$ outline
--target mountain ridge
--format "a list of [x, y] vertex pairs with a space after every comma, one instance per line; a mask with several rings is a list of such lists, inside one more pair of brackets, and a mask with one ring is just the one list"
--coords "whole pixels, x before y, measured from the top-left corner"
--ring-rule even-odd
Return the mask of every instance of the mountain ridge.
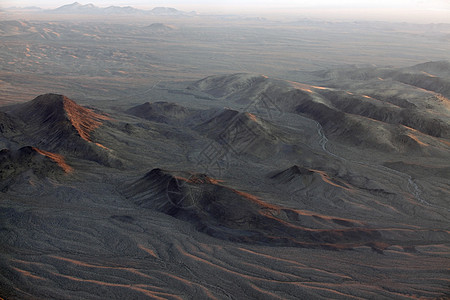
[[42, 13], [53, 14], [75, 14], [98, 15], [142, 15], [165, 16], [192, 16], [196, 15], [196, 12], [184, 12], [171, 7], [155, 7], [151, 10], [147, 10], [135, 8], [131, 6], [117, 6], [99, 7], [91, 3], [82, 5], [78, 2], [74, 2], [74, 3], [63, 5], [54, 9], [42, 10]]
[[[241, 104], [261, 103], [284, 112], [304, 115], [320, 123], [330, 137], [338, 139], [344, 142], [365, 147], [373, 147], [380, 144], [383, 151], [394, 151], [401, 152], [418, 150], [427, 152], [429, 148], [423, 147], [427, 142], [421, 142], [423, 135], [426, 140], [433, 139], [439, 144], [440, 138], [448, 139], [450, 135], [450, 110], [446, 109], [446, 104], [450, 108], [450, 103], [445, 97], [438, 94], [432, 94], [436, 101], [430, 102], [442, 109], [438, 115], [429, 109], [424, 110], [419, 106], [406, 100], [396, 98], [369, 96], [363, 91], [357, 92], [344, 88], [329, 87], [268, 78], [266, 76], [238, 73], [229, 75], [210, 76], [194, 83], [190, 88], [201, 91], [220, 99]], [[391, 86], [391, 81], [379, 79], [375, 69], [371, 67], [370, 72], [375, 72], [373, 76], [379, 85], [385, 84], [386, 88], [385, 94], [390, 89], [395, 91]], [[407, 87], [401, 82], [396, 83], [417, 93], [424, 93], [420, 87]], [[350, 74], [348, 78], [352, 80], [360, 77]], [[319, 76], [329, 76], [319, 72]], [[378, 131], [374, 129], [379, 127]]]

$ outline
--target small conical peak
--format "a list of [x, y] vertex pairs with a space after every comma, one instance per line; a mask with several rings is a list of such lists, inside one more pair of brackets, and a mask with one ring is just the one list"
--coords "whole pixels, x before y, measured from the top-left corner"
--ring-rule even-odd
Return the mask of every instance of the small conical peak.
[[78, 2], [72, 2], [74, 3], [64, 5], [57, 8], [56, 10], [58, 10], [70, 8], [78, 8], [84, 6]]
[[295, 165], [286, 170], [287, 171], [291, 172], [293, 174], [302, 174], [302, 175], [306, 174], [310, 174], [314, 173], [310, 170], [303, 167], [299, 167], [298, 165]]
[[227, 119], [230, 118], [234, 117], [239, 114], [239, 111], [227, 108], [218, 116], [221, 118]]
[[291, 181], [295, 179], [296, 178], [303, 176], [309, 176], [315, 173], [311, 170], [300, 166], [294, 165], [280, 172], [272, 173], [271, 177], [270, 178], [279, 180], [282, 182], [286, 183]]
[[32, 100], [32, 103], [36, 103], [36, 104], [49, 106], [50, 105], [60, 105], [64, 103], [64, 99], [68, 97], [63, 96], [65, 95], [55, 94], [50, 93], [48, 94], [44, 94], [39, 96]]
[[68, 120], [82, 138], [87, 141], [91, 142], [90, 133], [101, 125], [103, 120], [108, 120], [109, 118], [103, 115], [98, 114], [87, 108], [80, 106], [75, 102], [63, 95], [57, 94], [45, 94], [37, 97], [22, 109], [22, 113], [31, 118], [39, 118], [43, 122], [50, 120], [61, 120], [65, 119]]

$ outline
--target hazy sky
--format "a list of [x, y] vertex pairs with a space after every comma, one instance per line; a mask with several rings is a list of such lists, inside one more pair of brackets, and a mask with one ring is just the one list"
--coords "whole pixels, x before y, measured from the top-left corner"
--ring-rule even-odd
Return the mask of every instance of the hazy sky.
[[[219, 13], [238, 12], [255, 12], [259, 13], [278, 12], [305, 12], [320, 14], [320, 12], [325, 14], [337, 13], [341, 15], [371, 15], [375, 18], [382, 16], [395, 19], [396, 15], [400, 18], [423, 19], [433, 22], [433, 21], [450, 23], [450, 0], [224, 0], [220, 1], [202, 0], [87, 0], [77, 0], [82, 4], [92, 3], [95, 5], [102, 7], [113, 5], [122, 6], [131, 6], [139, 8], [148, 9], [157, 6], [164, 6], [173, 7], [183, 10], [195, 10], [201, 13], [214, 11]], [[42, 8], [54, 8], [74, 2], [76, 0], [0, 0], [0, 7], [5, 7], [16, 6], [20, 7], [33, 6], [38, 6]]]

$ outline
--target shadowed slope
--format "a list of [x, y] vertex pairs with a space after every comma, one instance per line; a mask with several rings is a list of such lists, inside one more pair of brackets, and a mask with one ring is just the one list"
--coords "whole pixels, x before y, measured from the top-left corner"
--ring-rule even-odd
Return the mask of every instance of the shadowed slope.
[[8, 185], [7, 179], [13, 178], [25, 172], [30, 171], [36, 176], [41, 177], [51, 176], [53, 174], [70, 173], [74, 170], [65, 161], [63, 156], [61, 155], [41, 150], [37, 148], [27, 146], [15, 151], [4, 149], [0, 151], [0, 179], [5, 181], [3, 183], [3, 188], [5, 188], [5, 184]]
[[5, 113], [0, 111], [0, 134], [2, 135], [6, 135], [12, 132], [13, 132], [17, 131], [18, 127], [15, 121], [12, 117]]
[[402, 108], [366, 95], [356, 95], [342, 91], [338, 91], [323, 90], [317, 92], [331, 103], [339, 110], [346, 113], [365, 117], [389, 124], [401, 124], [415, 129], [431, 136], [438, 137], [446, 137], [450, 136], [450, 126], [443, 121], [432, 115], [428, 115], [414, 108]]
[[[320, 123], [329, 136], [349, 144], [365, 147], [375, 148], [382, 151], [393, 151], [400, 152], [417, 151], [430, 155], [439, 152], [442, 147], [438, 139], [432, 140], [433, 137], [449, 138], [450, 130], [444, 111], [423, 110], [412, 103], [400, 98], [391, 99], [387, 96], [380, 99], [373, 98], [367, 95], [354, 93], [348, 91], [274, 79], [265, 77], [246, 74], [234, 74], [208, 77], [195, 83], [191, 88], [198, 89], [219, 98], [225, 98], [229, 101], [246, 104], [261, 102], [272, 109], [290, 113], [302, 114]], [[364, 69], [335, 71], [338, 75], [343, 74], [349, 78], [373, 78], [381, 82], [376, 76], [380, 76], [377, 69], [370, 68]], [[334, 78], [335, 74], [331, 71], [326, 72], [317, 72], [318, 76]], [[419, 96], [417, 88], [404, 86], [414, 95]], [[431, 151], [426, 141], [430, 141], [437, 148]], [[429, 135], [424, 139], [418, 135]]]
[[180, 105], [174, 103], [162, 102], [156, 102], [152, 103], [146, 102], [146, 103], [133, 107], [127, 110], [126, 113], [142, 118], [152, 121], [163, 123], [179, 123], [183, 122], [186, 118], [192, 115], [195, 112]]
[[208, 120], [219, 112], [221, 110], [217, 108], [202, 109], [186, 107], [177, 103], [161, 101], [156, 102], [148, 102], [132, 107], [124, 112], [128, 114], [154, 122], [166, 124], [184, 128], [187, 127], [192, 128]]

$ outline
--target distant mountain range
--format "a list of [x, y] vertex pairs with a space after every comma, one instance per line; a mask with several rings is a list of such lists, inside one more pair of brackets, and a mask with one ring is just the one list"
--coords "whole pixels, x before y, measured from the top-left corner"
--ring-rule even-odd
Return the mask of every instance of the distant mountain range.
[[151, 10], [145, 10], [139, 9], [129, 6], [119, 6], [99, 7], [92, 4], [85, 4], [85, 5], [75, 2], [74, 3], [61, 6], [55, 9], [45, 10], [38, 7], [28, 7], [24, 8], [12, 7], [6, 10], [11, 11], [28, 11], [53, 14], [72, 14], [95, 15], [139, 15], [174, 16], [183, 16], [196, 15], [197, 13], [193, 11], [191, 12], [186, 12], [180, 11], [174, 8], [168, 7], [156, 7]]

